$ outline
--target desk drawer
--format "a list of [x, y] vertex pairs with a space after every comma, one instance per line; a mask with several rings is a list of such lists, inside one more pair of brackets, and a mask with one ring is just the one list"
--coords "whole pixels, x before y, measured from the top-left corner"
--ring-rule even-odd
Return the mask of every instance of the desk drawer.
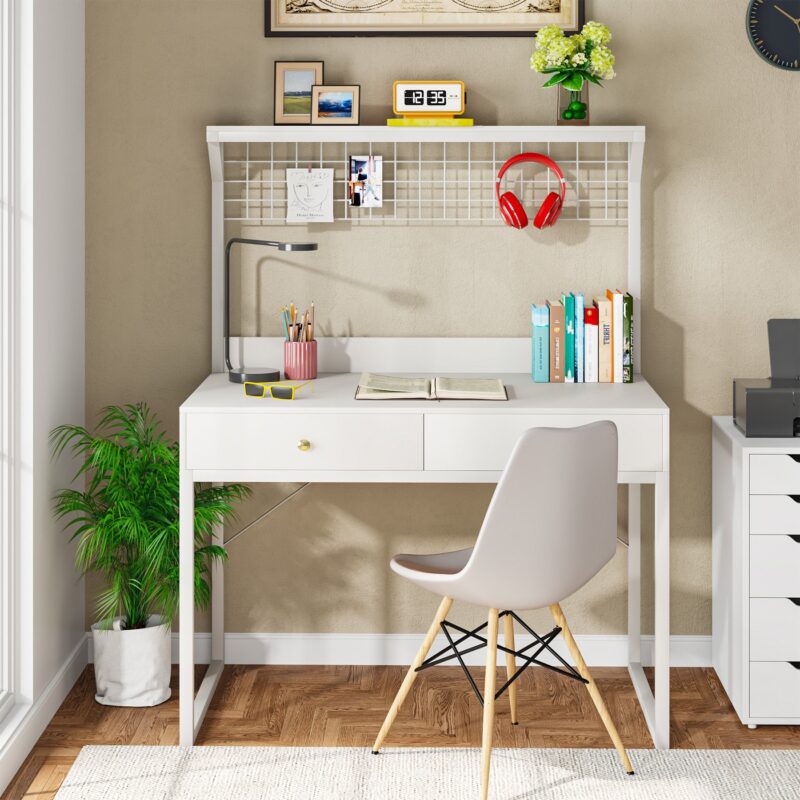
[[750, 534], [800, 534], [800, 496], [783, 494], [764, 494], [758, 495], [752, 494], [749, 499], [750, 511]]
[[[423, 422], [421, 414], [298, 414], [288, 413], [258, 414], [198, 413], [187, 414], [186, 426], [187, 466], [191, 469], [224, 469], [371, 470], [421, 470], [423, 451]], [[304, 452], [297, 446], [301, 440], [309, 441], [311, 447]]]
[[800, 606], [788, 598], [750, 599], [750, 661], [800, 661]]
[[800, 597], [800, 535], [794, 537], [785, 535], [750, 536], [750, 581], [749, 596], [754, 597]]
[[492, 414], [425, 414], [425, 470], [449, 470], [498, 471], [504, 469], [516, 441], [525, 430], [536, 427], [574, 427], [608, 418], [617, 425], [619, 440], [619, 471], [660, 471], [663, 467], [662, 445], [663, 417], [659, 415], [642, 415], [608, 416], [569, 414], [562, 415]]
[[[750, 484], [749, 491], [753, 494], [800, 494], [800, 461], [796, 461], [795, 457], [785, 454], [771, 454], [767, 455], [751, 455], [749, 463], [750, 469]], [[800, 459], [800, 454], [796, 458]]]
[[777, 718], [800, 717], [800, 662], [791, 663], [783, 661], [780, 662], [750, 662], [750, 717], [772, 717]]

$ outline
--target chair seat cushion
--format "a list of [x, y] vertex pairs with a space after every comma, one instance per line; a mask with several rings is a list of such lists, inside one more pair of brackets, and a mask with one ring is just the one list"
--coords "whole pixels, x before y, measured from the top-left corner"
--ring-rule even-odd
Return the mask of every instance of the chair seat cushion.
[[444, 553], [425, 555], [399, 554], [394, 556], [390, 563], [392, 570], [401, 576], [413, 579], [415, 574], [423, 573], [429, 576], [434, 575], [454, 575], [460, 572], [467, 563], [474, 549], [470, 547], [461, 550]]

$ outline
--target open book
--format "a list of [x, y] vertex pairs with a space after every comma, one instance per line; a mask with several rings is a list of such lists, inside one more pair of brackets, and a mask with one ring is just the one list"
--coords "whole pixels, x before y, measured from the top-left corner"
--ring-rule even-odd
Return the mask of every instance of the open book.
[[423, 399], [508, 400], [505, 387], [500, 379], [488, 378], [455, 378], [437, 377], [432, 379], [417, 377], [401, 377], [362, 373], [355, 396], [356, 400]]

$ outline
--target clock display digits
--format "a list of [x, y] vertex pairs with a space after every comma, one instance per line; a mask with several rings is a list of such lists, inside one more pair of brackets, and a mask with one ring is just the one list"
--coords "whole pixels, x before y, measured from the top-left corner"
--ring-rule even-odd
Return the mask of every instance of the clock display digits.
[[427, 90], [427, 104], [430, 106], [444, 106], [447, 102], [447, 91], [442, 89]]
[[406, 106], [421, 106], [425, 104], [425, 94], [424, 90], [418, 89], [407, 89], [404, 93], [404, 98]]

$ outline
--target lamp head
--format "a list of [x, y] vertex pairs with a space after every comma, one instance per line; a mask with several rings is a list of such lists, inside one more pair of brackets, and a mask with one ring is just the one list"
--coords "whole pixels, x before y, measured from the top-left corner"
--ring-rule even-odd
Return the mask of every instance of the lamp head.
[[287, 251], [291, 252], [296, 251], [315, 251], [319, 248], [317, 242], [299, 243], [279, 242], [277, 248], [281, 251]]

